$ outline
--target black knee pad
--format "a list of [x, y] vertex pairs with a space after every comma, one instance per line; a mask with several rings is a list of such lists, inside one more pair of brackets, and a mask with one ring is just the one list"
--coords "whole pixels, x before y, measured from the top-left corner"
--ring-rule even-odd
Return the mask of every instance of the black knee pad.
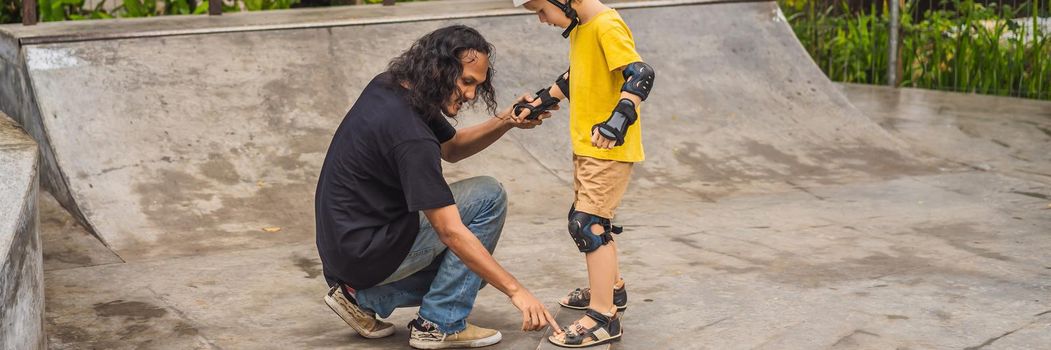
[[[572, 210], [570, 216], [568, 228], [570, 235], [580, 252], [589, 253], [596, 250], [600, 247], [613, 241], [612, 234], [622, 232], [621, 228], [612, 225], [609, 219], [578, 211]], [[599, 224], [604, 228], [604, 232], [597, 234], [592, 233], [591, 228], [595, 224]]]

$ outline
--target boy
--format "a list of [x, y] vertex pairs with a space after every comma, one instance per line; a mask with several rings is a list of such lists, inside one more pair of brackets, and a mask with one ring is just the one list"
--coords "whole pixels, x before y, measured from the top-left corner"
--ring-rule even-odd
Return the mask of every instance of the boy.
[[610, 223], [627, 187], [633, 164], [644, 159], [638, 105], [647, 98], [654, 80], [654, 72], [636, 52], [632, 34], [617, 12], [596, 0], [512, 0], [515, 6], [522, 6], [536, 13], [541, 22], [565, 28], [562, 35], [570, 40], [570, 69], [556, 80], [555, 84], [538, 92], [538, 98], [531, 103], [516, 105], [515, 114], [521, 116], [528, 109], [530, 118], [539, 115], [563, 99], [573, 98], [570, 108], [570, 131], [573, 148], [575, 200], [569, 215], [569, 232], [580, 251], [585, 253], [590, 288], [578, 288], [559, 302], [563, 307], [585, 310], [585, 316], [575, 322], [562, 333], [549, 337], [549, 342], [562, 347], [584, 347], [611, 342], [622, 337], [618, 312], [626, 308], [626, 291], [619, 273], [616, 245], [611, 235], [622, 230]]

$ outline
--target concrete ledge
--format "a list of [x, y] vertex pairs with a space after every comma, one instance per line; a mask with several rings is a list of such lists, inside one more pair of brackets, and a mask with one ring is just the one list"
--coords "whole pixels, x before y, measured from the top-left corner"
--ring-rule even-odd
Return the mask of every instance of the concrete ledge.
[[37, 230], [38, 223], [37, 208], [38, 177], [37, 168], [39, 154], [36, 144], [16, 123], [0, 112], [0, 170], [0, 349], [46, 349], [46, 339], [44, 331], [44, 300], [42, 250]]
[[[452, 19], [518, 15], [530, 14], [525, 9], [513, 7], [509, 0], [442, 0], [405, 3], [390, 7], [378, 5], [365, 5], [250, 12], [227, 13], [221, 16], [174, 16], [43, 23], [32, 26], [13, 24], [0, 26], [0, 52], [7, 46], [152, 37], [253, 31], [321, 28]], [[619, 9], [650, 7], [692, 5], [705, 3], [762, 2], [768, 0], [606, 0], [606, 4]]]

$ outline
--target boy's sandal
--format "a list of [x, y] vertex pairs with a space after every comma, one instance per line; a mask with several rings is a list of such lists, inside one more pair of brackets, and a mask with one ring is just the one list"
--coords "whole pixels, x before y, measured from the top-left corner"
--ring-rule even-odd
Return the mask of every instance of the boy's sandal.
[[590, 302], [590, 288], [576, 288], [567, 295], [567, 300], [564, 302], [563, 300], [559, 300], [559, 304], [564, 307], [575, 309], [586, 309]]
[[593, 346], [607, 343], [619, 340], [622, 335], [622, 331], [619, 317], [615, 315], [610, 317], [592, 309], [585, 310], [585, 316], [589, 317], [596, 321], [596, 325], [588, 329], [584, 329], [577, 321], [562, 330], [565, 332], [565, 341], [560, 341], [553, 335], [548, 337], [549, 342], [557, 346], [571, 348], [579, 348]]
[[[561, 306], [572, 309], [583, 310], [587, 309], [590, 304], [591, 295], [590, 288], [577, 288], [568, 294], [565, 301], [561, 299], [558, 301]], [[626, 289], [622, 284], [622, 287], [618, 289], [614, 289], [613, 301], [619, 312], [627, 309], [627, 294]]]

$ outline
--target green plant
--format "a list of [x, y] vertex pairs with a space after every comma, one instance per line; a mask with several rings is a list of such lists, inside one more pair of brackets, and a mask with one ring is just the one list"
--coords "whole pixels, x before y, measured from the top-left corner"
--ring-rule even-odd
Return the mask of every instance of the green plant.
[[[902, 10], [903, 14], [917, 14], [917, 21], [911, 15], [902, 15], [899, 54], [902, 75], [898, 84], [904, 86], [1044, 99], [1051, 100], [1051, 34], [1039, 26], [1039, 19], [1051, 12], [1048, 0], [1032, 0], [1016, 7], [992, 3], [984, 5], [971, 0], [943, 0], [940, 6], [919, 14], [917, 0], [908, 0]], [[863, 9], [850, 9], [845, 1], [830, 5], [821, 5], [812, 0], [781, 0], [782, 7], [797, 36], [817, 64], [834, 81], [877, 84], [887, 84], [889, 20], [886, 2]]]
[[21, 1], [13, 0], [4, 0], [0, 6], [0, 24], [7, 23], [14, 23], [21, 22]]
[[84, 8], [85, 0], [38, 0], [38, 13], [40, 21], [55, 21], [72, 20], [113, 18], [103, 8], [104, 3], [100, 2], [95, 8]]
[[[208, 0], [195, 4], [188, 0], [120, 0], [121, 4], [110, 11], [106, 11], [106, 2], [115, 0], [102, 0], [92, 8], [85, 8], [85, 0], [37, 0], [39, 16], [41, 21], [53, 21], [112, 18], [117, 17], [145, 17], [167, 15], [203, 14], [208, 12]], [[252, 11], [282, 9], [287, 9], [298, 3], [301, 0], [234, 0], [231, 4], [223, 3], [223, 12], [238, 12], [243, 4], [246, 10]]]
[[277, 9], [287, 9], [300, 1], [298, 0], [242, 0], [245, 6], [248, 11], [270, 10]]

